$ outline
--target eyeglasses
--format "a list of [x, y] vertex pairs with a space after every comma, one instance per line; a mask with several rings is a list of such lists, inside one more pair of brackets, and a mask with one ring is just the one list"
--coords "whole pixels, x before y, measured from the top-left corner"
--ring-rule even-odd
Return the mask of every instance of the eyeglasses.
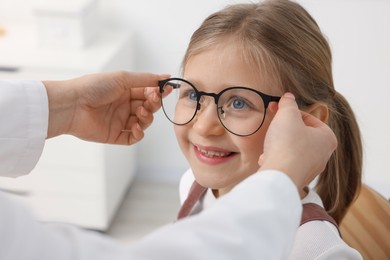
[[250, 88], [238, 86], [230, 87], [223, 90], [217, 94], [200, 91], [189, 81], [179, 78], [169, 78], [171, 79], [162, 80], [158, 82], [160, 92], [162, 96], [162, 108], [167, 118], [173, 123], [177, 125], [185, 125], [193, 120], [204, 102], [206, 96], [213, 97], [217, 108], [217, 114], [220, 122], [227, 131], [238, 136], [248, 136], [253, 134], [259, 130], [264, 121], [267, 108], [270, 102], [278, 102], [281, 97], [267, 95], [263, 93]]

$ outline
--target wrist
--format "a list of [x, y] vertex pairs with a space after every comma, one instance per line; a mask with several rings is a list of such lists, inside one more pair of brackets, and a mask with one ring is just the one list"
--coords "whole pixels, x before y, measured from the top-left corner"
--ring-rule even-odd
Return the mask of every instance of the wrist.
[[49, 138], [68, 133], [71, 125], [76, 104], [76, 92], [72, 90], [72, 88], [67, 87], [66, 81], [43, 81], [47, 92], [48, 97], [49, 113], [49, 120], [47, 138]]

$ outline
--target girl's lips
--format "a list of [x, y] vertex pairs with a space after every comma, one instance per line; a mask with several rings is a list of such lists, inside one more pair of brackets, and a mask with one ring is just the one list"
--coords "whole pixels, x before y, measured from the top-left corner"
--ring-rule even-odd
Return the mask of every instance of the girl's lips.
[[197, 145], [193, 145], [195, 154], [200, 161], [207, 164], [213, 165], [223, 163], [231, 159], [236, 153], [214, 147], [209, 147]]

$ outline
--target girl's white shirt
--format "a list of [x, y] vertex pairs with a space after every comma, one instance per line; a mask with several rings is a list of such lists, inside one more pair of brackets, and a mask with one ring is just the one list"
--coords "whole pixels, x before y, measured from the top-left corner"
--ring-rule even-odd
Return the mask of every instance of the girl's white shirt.
[[[82, 230], [68, 225], [56, 224], [45, 224], [37, 221], [28, 209], [16, 202], [5, 193], [0, 191], [0, 260], [23, 260], [28, 259], [55, 260], [98, 260], [105, 259], [110, 260], [135, 259], [139, 260], [164, 259], [177, 260], [228, 259], [286, 259], [291, 250], [302, 209], [298, 193], [294, 184], [285, 174], [275, 171], [266, 171], [251, 176], [201, 214], [162, 228], [133, 245], [124, 245], [108, 237], [96, 232]], [[16, 176], [27, 174], [36, 164], [41, 154], [47, 133], [49, 111], [46, 90], [40, 81], [0, 81], [0, 176]]]
[[[310, 221], [300, 226], [297, 231], [292, 251], [288, 258], [290, 260], [322, 260], [327, 259], [331, 260], [344, 259], [362, 259], [362, 257], [358, 251], [348, 246], [341, 238], [336, 227], [331, 223], [327, 221]], [[195, 179], [191, 169], [188, 169], [181, 178], [179, 188], [180, 202], [183, 204]], [[200, 212], [204, 209], [211, 208], [217, 200], [211, 189], [208, 189], [202, 198], [194, 207], [190, 214], [192, 215]], [[301, 201], [302, 204], [313, 203], [323, 207], [322, 201], [318, 194], [313, 189], [309, 189], [308, 193]]]

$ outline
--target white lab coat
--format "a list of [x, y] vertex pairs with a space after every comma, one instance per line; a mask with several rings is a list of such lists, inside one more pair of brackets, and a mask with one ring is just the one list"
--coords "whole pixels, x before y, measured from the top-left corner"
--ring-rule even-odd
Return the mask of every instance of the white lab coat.
[[[302, 211], [300, 199], [295, 186], [287, 176], [277, 171], [264, 171], [250, 177], [221, 199], [211, 208], [198, 215], [161, 228], [135, 244], [123, 245], [101, 234], [65, 225], [40, 223], [34, 219], [29, 210], [15, 202], [4, 193], [0, 191], [0, 260], [60, 260], [73, 259], [82, 260], [157, 259], [182, 260], [221, 259], [225, 260], [234, 259], [286, 259], [291, 249]], [[16, 176], [27, 173], [35, 166], [43, 149], [48, 123], [48, 104], [46, 92], [41, 82], [29, 81], [0, 81], [0, 176]]]
[[[324, 260], [328, 259], [333, 260], [344, 259], [353, 260], [362, 260], [362, 257], [358, 251], [351, 247], [343, 241], [335, 225], [327, 221], [319, 220], [312, 220], [300, 226], [297, 231], [291, 253], [288, 258], [288, 260]], [[208, 189], [204, 195], [194, 206], [189, 215], [192, 215], [196, 214], [213, 206], [218, 200], [213, 193], [211, 189]], [[191, 169], [188, 169], [182, 176], [180, 183], [180, 198], [181, 204], [183, 204], [189, 193], [191, 187], [195, 179], [195, 177]], [[302, 204], [311, 203], [324, 207], [321, 198], [314, 190], [309, 188], [307, 195], [301, 200]]]

